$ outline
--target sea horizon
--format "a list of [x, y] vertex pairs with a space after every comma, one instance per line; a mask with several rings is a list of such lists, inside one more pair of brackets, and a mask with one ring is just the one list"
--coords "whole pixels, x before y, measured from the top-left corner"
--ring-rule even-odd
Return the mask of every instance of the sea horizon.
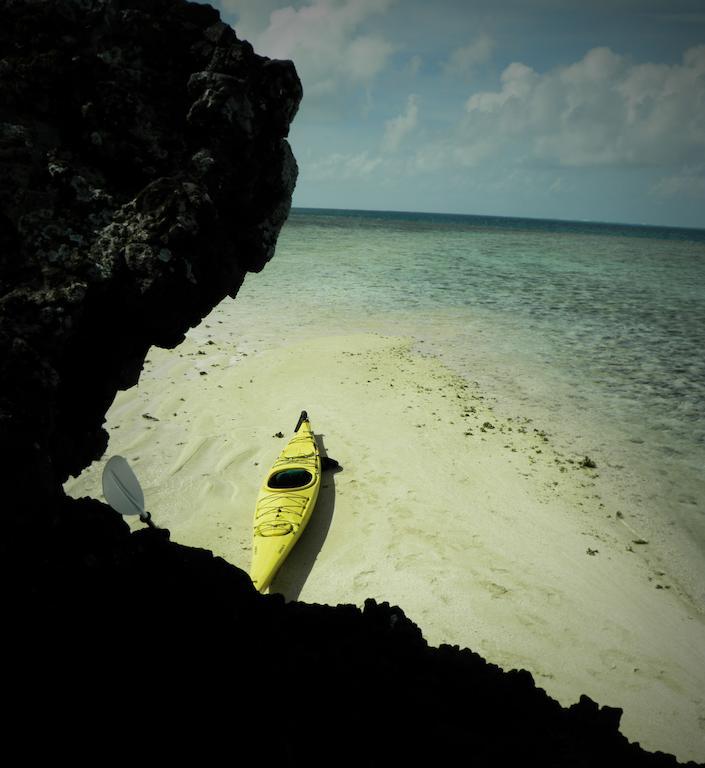
[[636, 230], [641, 229], [661, 231], [672, 231], [680, 233], [687, 233], [695, 235], [697, 240], [705, 240], [705, 226], [697, 227], [678, 225], [594, 220], [590, 219], [572, 219], [524, 216], [512, 216], [500, 214], [467, 213], [453, 212], [400, 210], [394, 209], [360, 208], [340, 208], [324, 206], [291, 206], [291, 212], [296, 214], [303, 213], [311, 213], [339, 215], [365, 215], [370, 214], [377, 215], [381, 214], [396, 217], [435, 217], [449, 219], [507, 222], [542, 224], [572, 225], [576, 227], [583, 226], [596, 229], [605, 228], [623, 228], [627, 230]]

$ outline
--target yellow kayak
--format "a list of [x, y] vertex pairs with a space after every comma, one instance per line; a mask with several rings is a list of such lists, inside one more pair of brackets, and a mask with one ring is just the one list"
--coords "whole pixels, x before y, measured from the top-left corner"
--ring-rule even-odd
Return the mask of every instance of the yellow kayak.
[[277, 571], [302, 533], [311, 515], [318, 496], [321, 479], [321, 461], [318, 447], [311, 428], [306, 411], [302, 411], [294, 434], [272, 467], [260, 491], [256, 504], [253, 528], [253, 550], [250, 576], [258, 592], [264, 592], [270, 585]]

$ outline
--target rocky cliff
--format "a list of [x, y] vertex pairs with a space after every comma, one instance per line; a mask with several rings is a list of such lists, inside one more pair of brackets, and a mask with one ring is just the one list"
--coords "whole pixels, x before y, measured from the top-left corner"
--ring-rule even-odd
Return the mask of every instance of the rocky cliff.
[[584, 699], [566, 710], [537, 688], [528, 672], [504, 673], [467, 649], [430, 647], [400, 609], [368, 601], [364, 608], [305, 605], [257, 595], [245, 573], [208, 553], [171, 543], [166, 532], [150, 529], [135, 534], [100, 501], [68, 499], [61, 484], [103, 453], [107, 443], [102, 420], [117, 390], [134, 385], [150, 345], [172, 346], [226, 295], [235, 296], [247, 270], [260, 270], [273, 253], [279, 231], [287, 216], [298, 169], [285, 137], [303, 93], [293, 64], [259, 57], [209, 6], [177, 0], [0, 0], [0, 449], [2, 453], [2, 570], [5, 653], [6, 737], [28, 753], [106, 759], [138, 743], [141, 757], [224, 754], [245, 763], [248, 751], [290, 764], [439, 764], [459, 759], [469, 764], [676, 766], [674, 758], [646, 753], [619, 734], [619, 712]]

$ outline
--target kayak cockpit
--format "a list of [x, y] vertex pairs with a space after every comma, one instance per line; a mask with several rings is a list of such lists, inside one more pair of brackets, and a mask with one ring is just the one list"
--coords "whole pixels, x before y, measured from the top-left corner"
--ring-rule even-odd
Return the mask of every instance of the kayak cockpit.
[[297, 467], [295, 468], [289, 468], [273, 472], [268, 479], [267, 484], [268, 488], [274, 490], [283, 490], [302, 489], [311, 485], [314, 481], [314, 475], [306, 469]]

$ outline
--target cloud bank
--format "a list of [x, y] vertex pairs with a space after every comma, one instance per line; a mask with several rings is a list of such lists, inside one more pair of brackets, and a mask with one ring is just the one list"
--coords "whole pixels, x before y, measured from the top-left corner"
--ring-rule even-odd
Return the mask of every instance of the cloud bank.
[[418, 96], [414, 94], [408, 96], [405, 113], [385, 122], [385, 132], [382, 144], [382, 148], [386, 151], [394, 152], [398, 150], [405, 136], [413, 131], [417, 124], [418, 116]]
[[445, 63], [443, 68], [445, 74], [450, 75], [466, 76], [471, 75], [475, 67], [488, 61], [495, 46], [494, 42], [488, 35], [480, 35], [467, 45], [456, 49], [452, 52], [449, 58]]
[[258, 9], [246, 0], [223, 0], [222, 5], [238, 14], [241, 33], [253, 43], [258, 52], [273, 58], [294, 60], [307, 97], [335, 92], [343, 84], [363, 85], [374, 78], [385, 66], [396, 47], [381, 34], [364, 31], [365, 23], [371, 18], [385, 13], [396, 0], [313, 0], [299, 7], [292, 5], [277, 8], [271, 0], [265, 0]]
[[537, 161], [564, 166], [665, 166], [691, 163], [701, 158], [705, 147], [705, 49], [704, 45], [687, 49], [680, 64], [636, 64], [604, 47], [591, 49], [579, 62], [541, 74], [521, 63], [513, 63], [503, 71], [500, 90], [473, 94], [465, 104], [466, 114], [461, 126], [461, 147], [458, 157], [467, 156], [473, 164], [486, 156], [500, 152], [512, 144]]

